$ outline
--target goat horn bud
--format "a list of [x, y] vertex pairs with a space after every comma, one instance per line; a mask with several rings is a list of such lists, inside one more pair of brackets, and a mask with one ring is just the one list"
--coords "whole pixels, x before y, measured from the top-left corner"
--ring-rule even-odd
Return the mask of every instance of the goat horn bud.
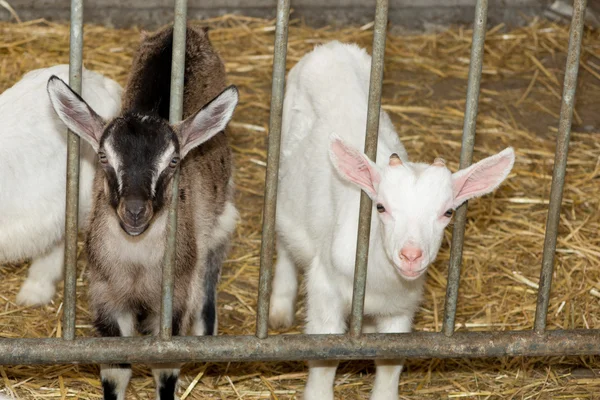
[[446, 161], [442, 158], [435, 158], [434, 163], [433, 161], [433, 166], [437, 166], [444, 167], [446, 166]]
[[402, 162], [400, 158], [397, 153], [393, 153], [390, 157], [389, 161], [389, 165], [392, 166], [397, 166], [402, 165]]

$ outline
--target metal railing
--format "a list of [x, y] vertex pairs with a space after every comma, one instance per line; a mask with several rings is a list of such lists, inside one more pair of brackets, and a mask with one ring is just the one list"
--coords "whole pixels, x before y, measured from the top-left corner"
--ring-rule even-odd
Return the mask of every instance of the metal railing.
[[[176, 200], [169, 210], [169, 238], [164, 261], [160, 335], [156, 337], [100, 338], [75, 338], [75, 283], [77, 234], [79, 138], [69, 133], [67, 180], [67, 206], [63, 338], [35, 339], [0, 339], [0, 364], [181, 362], [190, 361], [258, 361], [326, 359], [426, 358], [510, 356], [591, 355], [600, 353], [600, 330], [546, 330], [546, 323], [568, 149], [584, 23], [586, 0], [575, 0], [571, 26], [552, 184], [534, 329], [527, 331], [479, 332], [455, 332], [455, 320], [467, 208], [466, 203], [457, 210], [452, 241], [444, 319], [442, 332], [418, 332], [395, 334], [362, 334], [362, 325], [371, 212], [371, 203], [367, 196], [362, 195], [350, 329], [348, 335], [300, 335], [268, 336], [268, 315], [273, 263], [276, 203], [290, 0], [278, 0], [274, 55], [273, 80], [269, 134], [256, 330], [255, 335], [239, 336], [171, 337], [171, 328], [174, 256], [175, 252]], [[488, 0], [478, 0], [476, 5], [460, 165], [461, 169], [471, 164], [475, 139], [477, 107], [482, 69]], [[388, 0], [377, 0], [373, 42], [373, 55], [367, 119], [365, 153], [373, 159], [376, 153], [387, 19]], [[176, 0], [170, 118], [171, 123], [179, 121], [181, 117], [185, 40], [186, 0]], [[70, 85], [78, 92], [81, 88], [82, 24], [83, 9], [82, 0], [72, 0], [70, 70]], [[176, 175], [172, 193], [177, 193], [178, 177]]]

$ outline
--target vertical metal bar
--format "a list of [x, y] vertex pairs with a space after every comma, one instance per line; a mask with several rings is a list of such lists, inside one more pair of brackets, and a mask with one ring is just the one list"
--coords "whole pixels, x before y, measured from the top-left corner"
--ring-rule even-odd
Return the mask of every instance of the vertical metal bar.
[[544, 333], [546, 326], [546, 322], [552, 279], [562, 198], [565, 178], [568, 151], [577, 81], [586, 7], [586, 0], [575, 0], [573, 10], [563, 88], [553, 174], [545, 236], [542, 265], [540, 277], [538, 295], [534, 325], [534, 330], [538, 333]]
[[[176, 260], [177, 207], [179, 198], [178, 194], [179, 178], [180, 172], [178, 168], [174, 175], [172, 184], [171, 201], [168, 212], [168, 219], [167, 240], [163, 263], [162, 280], [162, 294], [160, 328], [160, 338], [164, 340], [170, 339], [172, 335], [173, 295], [173, 273]], [[171, 84], [169, 121], [172, 125], [182, 120], [183, 105], [184, 79], [186, 44], [187, 12], [187, 0], [176, 0], [175, 2], [171, 75]]]
[[[67, 142], [67, 161], [65, 227], [65, 245], [64, 262], [65, 266], [62, 339], [71, 340], [75, 339], [76, 295], [77, 251], [78, 231], [79, 181], [80, 140], [77, 135], [69, 131]], [[76, 93], [81, 93], [82, 85], [83, 22], [83, 0], [71, 0], [70, 48], [69, 65], [69, 85]]]
[[[460, 169], [468, 167], [472, 162], [476, 128], [476, 120], [478, 109], [478, 102], [483, 60], [487, 18], [488, 0], [478, 0], [476, 4], [468, 82], [466, 105], [460, 161]], [[443, 331], [446, 336], [451, 336], [454, 332], [457, 301], [466, 221], [467, 202], [457, 209], [453, 232], [448, 275]]]
[[272, 91], [269, 126], [267, 165], [265, 181], [265, 187], [260, 264], [259, 287], [257, 310], [256, 337], [263, 339], [268, 336], [268, 317], [271, 288], [275, 233], [275, 222], [281, 133], [287, 49], [290, 0], [278, 0], [275, 37], [272, 82]]
[[[388, 0], [377, 0], [375, 18], [373, 38], [373, 47], [368, 104], [365, 146], [364, 152], [372, 161], [376, 160], [383, 74], [388, 12]], [[356, 337], [360, 335], [362, 330], [364, 303], [366, 285], [372, 208], [372, 203], [370, 199], [365, 193], [361, 191], [357, 245], [356, 251], [353, 293], [349, 335]]]

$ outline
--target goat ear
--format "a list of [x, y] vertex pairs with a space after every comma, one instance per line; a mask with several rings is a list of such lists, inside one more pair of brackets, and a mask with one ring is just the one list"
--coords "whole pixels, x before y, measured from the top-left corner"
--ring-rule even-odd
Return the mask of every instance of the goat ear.
[[456, 208], [469, 199], [481, 196], [490, 193], [500, 185], [509, 174], [513, 166], [515, 159], [514, 150], [510, 147], [495, 155], [488, 157], [469, 167], [452, 174], [452, 179], [454, 199], [453, 207]]
[[224, 130], [231, 118], [238, 102], [238, 91], [236, 87], [232, 85], [227, 88], [193, 116], [180, 123], [175, 127], [180, 135], [180, 139], [181, 157], [183, 158], [189, 151], [207, 141], [220, 132]]
[[335, 168], [344, 179], [356, 185], [366, 192], [371, 199], [375, 199], [377, 195], [376, 187], [379, 183], [381, 179], [379, 169], [367, 156], [343, 142], [336, 134], [331, 136], [330, 151], [330, 158]]
[[58, 116], [69, 129], [88, 142], [98, 152], [100, 139], [102, 135], [105, 122], [90, 106], [61, 79], [54, 75], [49, 78], [47, 86], [48, 94], [53, 107]]

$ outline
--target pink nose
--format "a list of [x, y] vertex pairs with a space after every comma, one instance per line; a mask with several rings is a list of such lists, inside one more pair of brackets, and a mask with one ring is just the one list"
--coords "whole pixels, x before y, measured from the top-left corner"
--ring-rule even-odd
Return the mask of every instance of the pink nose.
[[423, 254], [421, 249], [414, 247], [404, 247], [400, 252], [400, 259], [403, 259], [407, 261], [412, 262], [420, 261], [420, 258], [421, 260]]

